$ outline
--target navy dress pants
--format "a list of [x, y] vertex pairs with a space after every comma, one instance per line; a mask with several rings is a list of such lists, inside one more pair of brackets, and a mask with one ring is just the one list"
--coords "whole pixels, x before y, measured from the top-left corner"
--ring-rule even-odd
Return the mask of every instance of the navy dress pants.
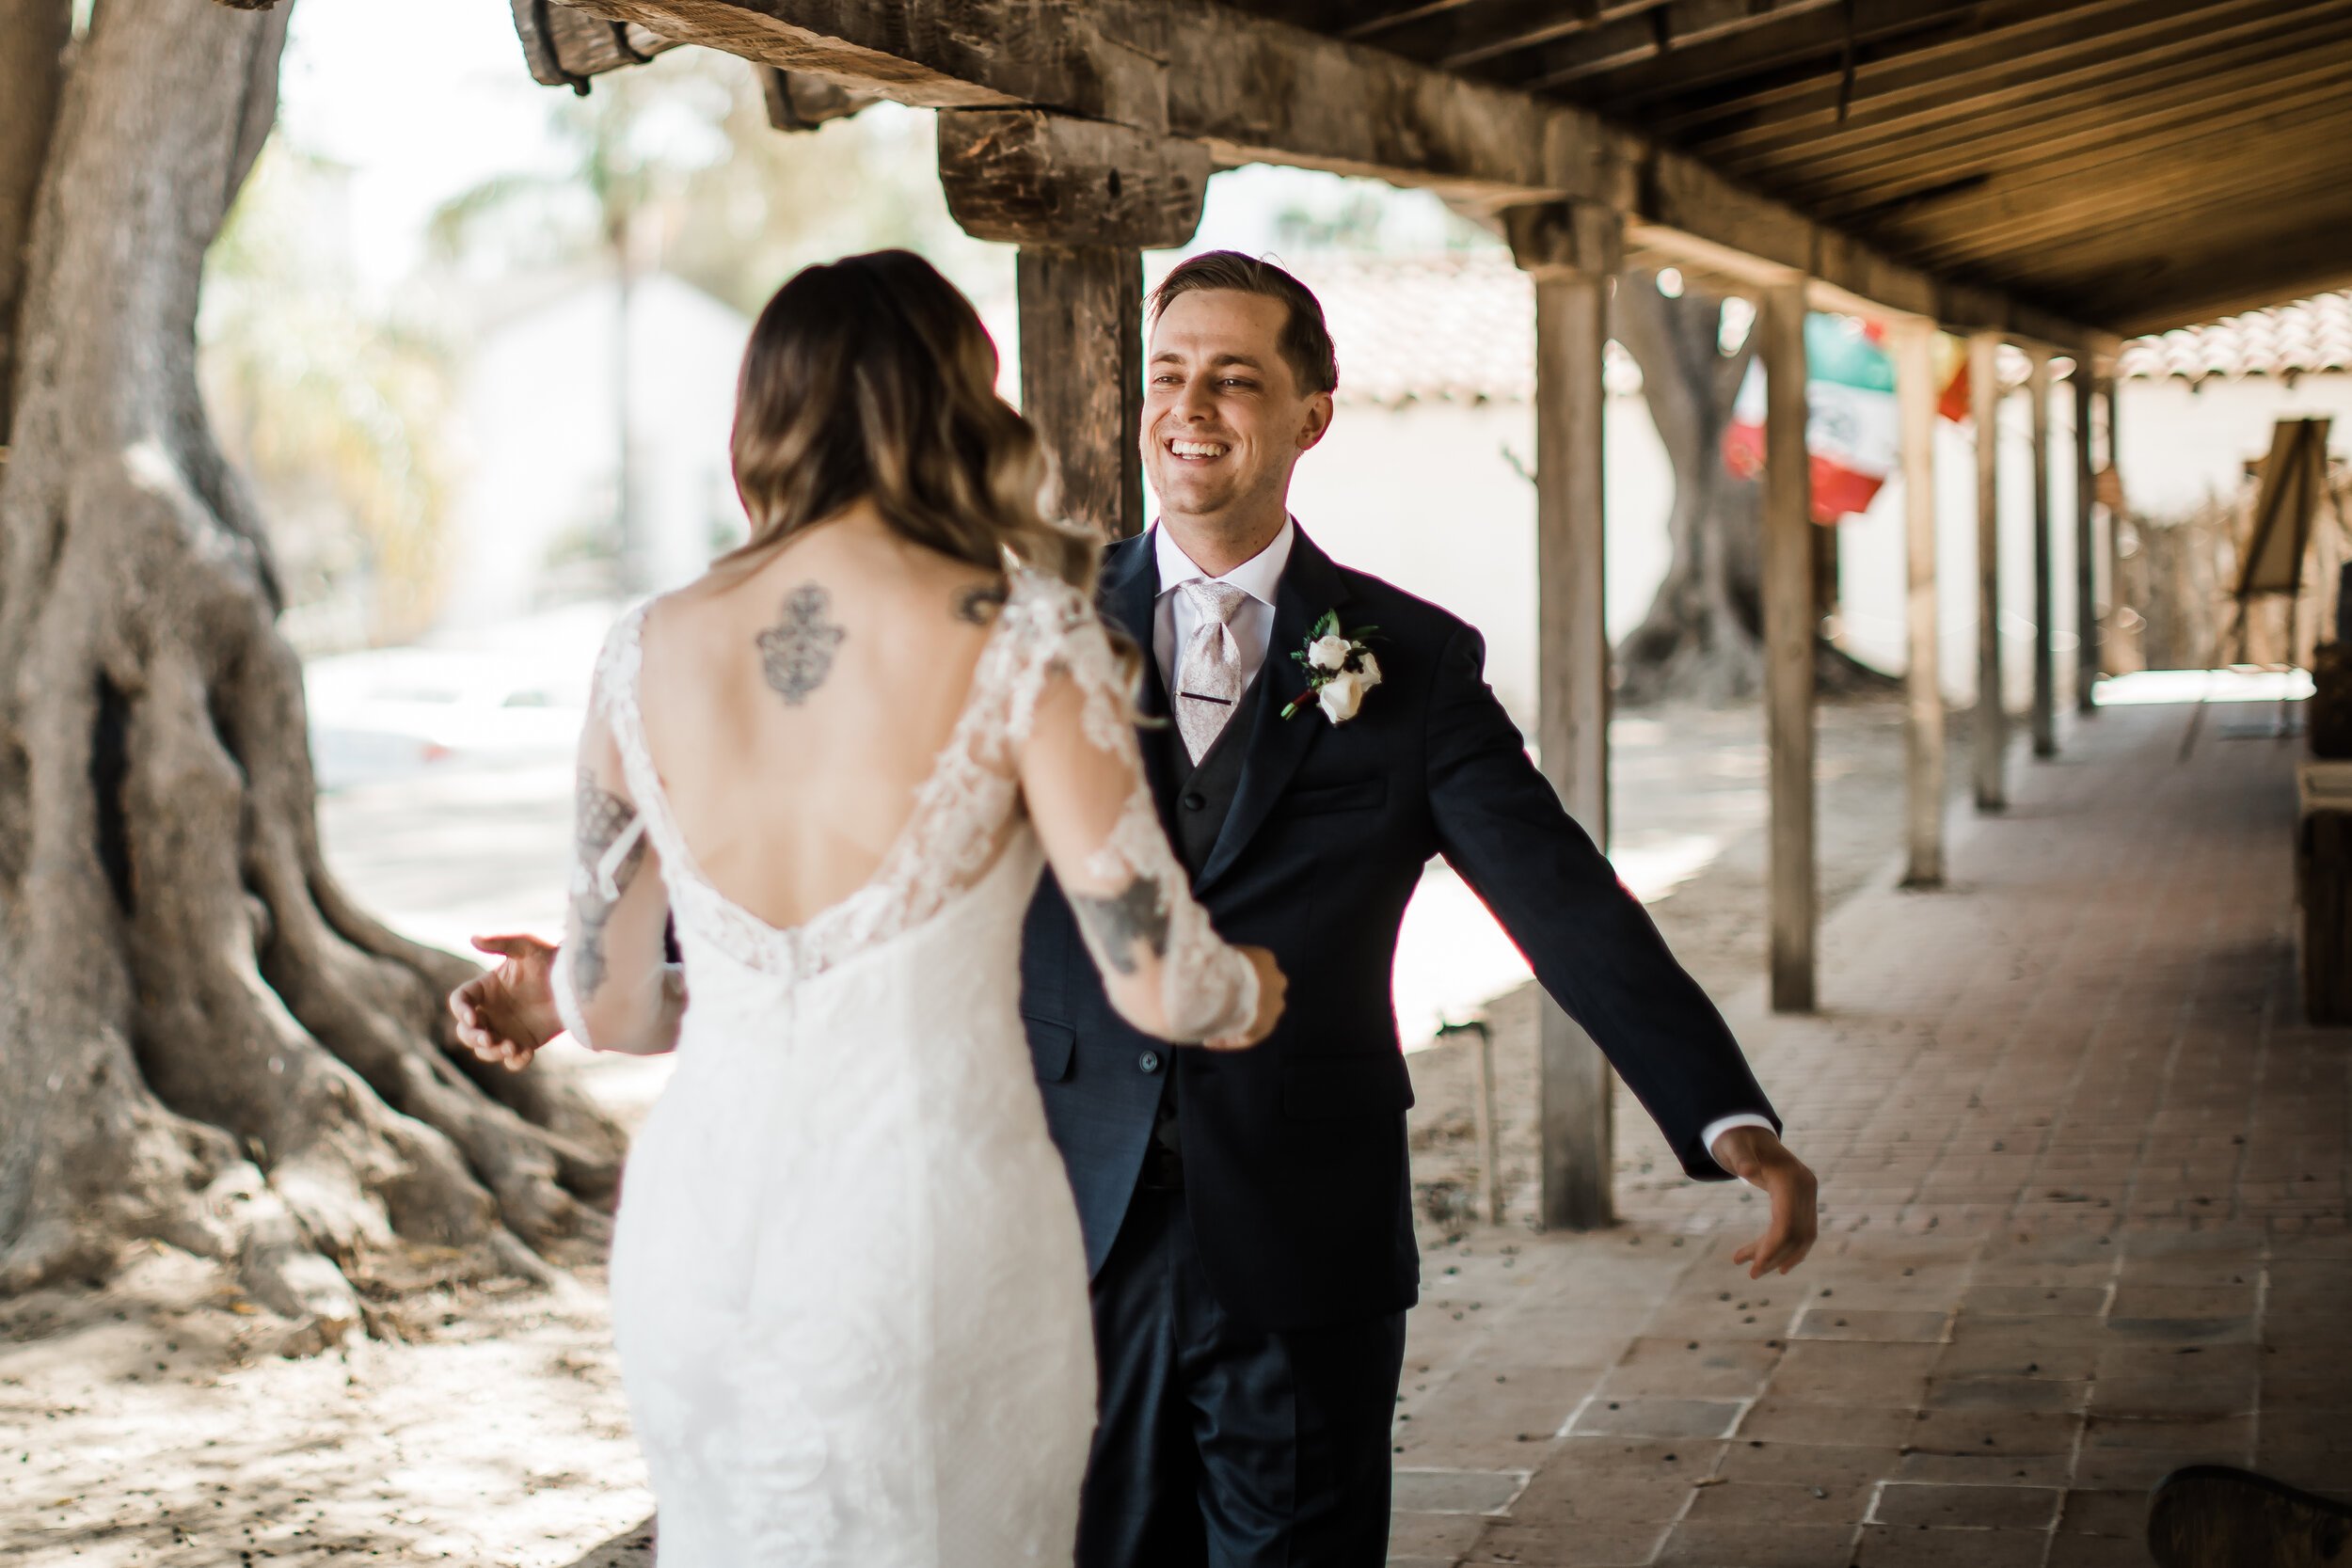
[[1382, 1568], [1390, 1524], [1391, 1425], [1405, 1341], [1405, 1314], [1392, 1313], [1306, 1331], [1271, 1332], [1238, 1324], [1217, 1306], [1198, 1259], [1181, 1190], [1139, 1189], [1093, 1289], [1102, 1411], [1082, 1501], [1077, 1568]]

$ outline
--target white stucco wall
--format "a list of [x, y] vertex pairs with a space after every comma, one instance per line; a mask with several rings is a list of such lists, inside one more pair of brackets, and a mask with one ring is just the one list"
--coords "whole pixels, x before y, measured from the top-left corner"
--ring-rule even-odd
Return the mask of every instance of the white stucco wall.
[[[470, 356], [451, 436], [458, 477], [451, 499], [443, 626], [481, 626], [541, 609], [548, 551], [568, 532], [610, 520], [616, 467], [617, 288], [608, 280], [564, 293], [486, 332]], [[736, 370], [750, 325], [732, 309], [681, 281], [659, 275], [638, 283], [631, 304], [629, 388], [636, 492], [653, 587], [673, 587], [702, 572], [712, 553], [713, 530], [740, 519], [729, 475], [727, 445]]]
[[[1488, 642], [1488, 677], [1521, 726], [1532, 726], [1535, 704], [1535, 492], [1504, 454], [1506, 447], [1528, 469], [1534, 467], [1534, 410], [1524, 403], [1418, 403], [1395, 408], [1343, 404], [1325, 443], [1300, 462], [1294, 480], [1293, 509], [1304, 528], [1340, 561], [1443, 605], [1480, 628]], [[1636, 398], [1615, 397], [1605, 413], [1609, 518], [1607, 617], [1612, 639], [1624, 636], [1643, 616], [1668, 562], [1665, 524], [1673, 495], [1671, 470], [1644, 405]]]

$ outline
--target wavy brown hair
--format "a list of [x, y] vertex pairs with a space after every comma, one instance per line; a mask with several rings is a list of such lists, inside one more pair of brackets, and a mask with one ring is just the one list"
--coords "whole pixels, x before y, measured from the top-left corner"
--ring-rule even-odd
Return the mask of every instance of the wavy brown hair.
[[998, 573], [1006, 554], [1091, 594], [1101, 543], [1046, 517], [1039, 506], [1047, 463], [1035, 431], [994, 389], [999, 362], [995, 346], [968, 300], [927, 261], [905, 250], [887, 250], [809, 267], [790, 278], [763, 308], [742, 360], [731, 447], [735, 481], [752, 526], [748, 542], [720, 560], [735, 562], [836, 516], [862, 498], [869, 499], [890, 526], [914, 543]]

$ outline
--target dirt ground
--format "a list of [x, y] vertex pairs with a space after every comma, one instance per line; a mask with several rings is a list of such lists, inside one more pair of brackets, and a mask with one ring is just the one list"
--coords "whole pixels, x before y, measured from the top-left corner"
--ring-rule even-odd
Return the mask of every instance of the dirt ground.
[[[311, 1355], [201, 1260], [150, 1247], [104, 1288], [68, 1288], [0, 1304], [0, 1560], [14, 1564], [310, 1564], [366, 1558], [521, 1568], [610, 1568], [644, 1560], [642, 1522], [651, 1507], [612, 1364], [600, 1280], [589, 1273], [555, 1291], [410, 1300], [398, 1313], [396, 1339], [363, 1340]], [[1618, 844], [1720, 843], [1713, 860], [1652, 906], [1670, 943], [1715, 995], [1753, 983], [1764, 964], [1763, 742], [1756, 712], [1661, 709], [1621, 717], [1614, 728]], [[1820, 821], [1824, 907], [1895, 868], [1902, 815], [1899, 709], [1877, 700], [1826, 705], [1821, 714]], [[1468, 1053], [1457, 1038], [1411, 1058], [1419, 1102], [1411, 1117], [1418, 1183], [1431, 1241], [1454, 1229], [1476, 1174]], [[1523, 990], [1492, 1005], [1510, 1222], [1524, 1223], [1532, 1206], [1534, 996]], [[1620, 1110], [1621, 1195], [1639, 1183], [1679, 1181], [1636, 1107]], [[643, 1081], [618, 1073], [595, 1085], [626, 1113], [642, 1105]], [[1955, 729], [1952, 755], [1964, 765], [1964, 736]]]

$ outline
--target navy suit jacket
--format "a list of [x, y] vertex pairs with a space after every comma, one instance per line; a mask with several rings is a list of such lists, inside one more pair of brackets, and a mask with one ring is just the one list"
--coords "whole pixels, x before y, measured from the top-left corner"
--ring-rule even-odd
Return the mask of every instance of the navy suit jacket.
[[[1227, 820], [1193, 885], [1225, 940], [1271, 948], [1290, 980], [1285, 1015], [1266, 1041], [1239, 1053], [1169, 1048], [1130, 1027], [1110, 1006], [1062, 893], [1048, 875], [1025, 917], [1021, 1006], [1051, 1128], [1073, 1182], [1092, 1271], [1100, 1271], [1129, 1207], [1167, 1071], [1177, 1071], [1186, 1207], [1201, 1262], [1221, 1307], [1269, 1330], [1301, 1328], [1406, 1309], [1419, 1291], [1404, 1113], [1413, 1101], [1391, 996], [1399, 922], [1429, 858], [1440, 853], [1494, 911], [1549, 991], [1596, 1039], [1694, 1178], [1722, 1179], [1699, 1134], [1723, 1116], [1772, 1113], [1722, 1018], [1529, 758], [1521, 736], [1484, 679], [1481, 635], [1450, 612], [1334, 562], [1300, 531], [1282, 578], [1243, 773]], [[1382, 678], [1352, 721], [1334, 727], [1311, 705], [1286, 721], [1279, 710], [1306, 689], [1305, 668], [1292, 657], [1325, 610], [1337, 610], [1343, 629], [1375, 625]], [[1099, 592], [1104, 616], [1150, 649], [1158, 578], [1149, 535], [1110, 546]], [[1146, 735], [1143, 754], [1165, 821], [1179, 808], [1159, 736]], [[1162, 703], [1147, 681], [1146, 709]]]

